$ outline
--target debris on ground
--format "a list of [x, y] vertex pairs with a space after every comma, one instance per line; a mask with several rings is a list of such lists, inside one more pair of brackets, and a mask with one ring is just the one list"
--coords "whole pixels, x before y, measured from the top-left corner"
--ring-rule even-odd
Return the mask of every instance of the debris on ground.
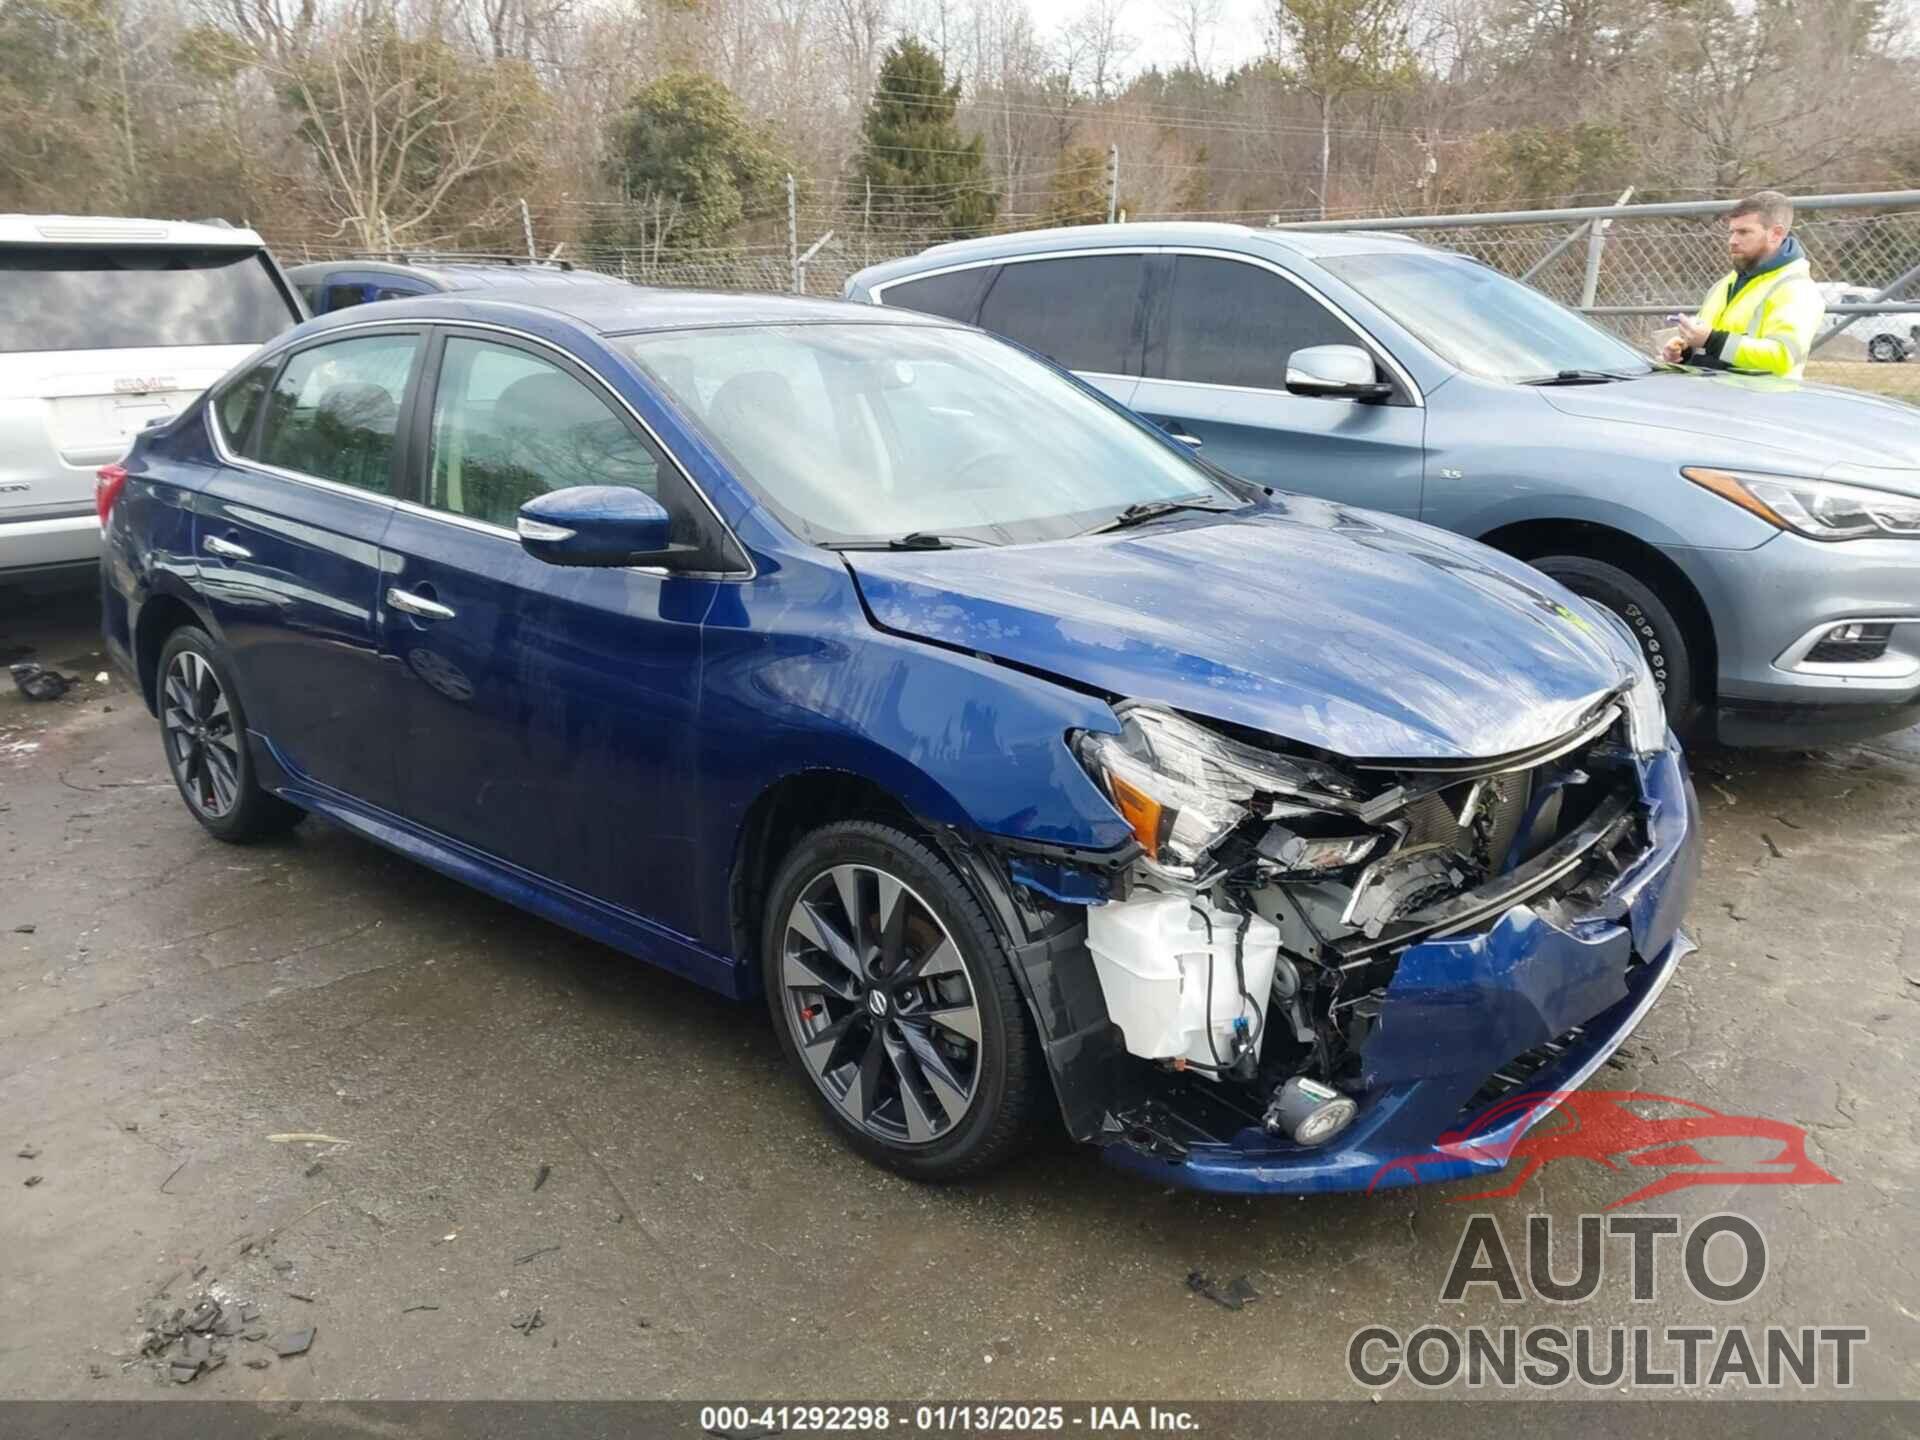
[[537, 1192], [546, 1182], [552, 1171], [552, 1166], [542, 1163], [537, 1169], [533, 1185], [533, 1191]]
[[288, 1291], [284, 1292], [288, 1297], [301, 1302], [310, 1304], [314, 1303], [315, 1298], [313, 1295], [299, 1292]]
[[1260, 1293], [1244, 1275], [1236, 1276], [1223, 1287], [1199, 1270], [1191, 1270], [1185, 1280], [1189, 1290], [1228, 1310], [1240, 1311], [1250, 1301], [1261, 1298]]
[[548, 1253], [554, 1253], [561, 1249], [560, 1245], [556, 1244], [537, 1249], [515, 1258], [512, 1264], [523, 1265]]
[[437, 1311], [441, 1308], [436, 1304], [417, 1304], [404, 1307], [401, 1313], [406, 1314], [425, 1311]]
[[96, 684], [106, 684], [110, 682], [110, 677], [108, 672], [104, 671], [96, 672], [94, 679]]
[[310, 1327], [305, 1329], [286, 1333], [278, 1337], [272, 1342], [273, 1347], [280, 1358], [292, 1358], [305, 1353], [312, 1345], [316, 1332], [315, 1328]]
[[536, 1330], [544, 1327], [542, 1311], [537, 1308], [532, 1311], [514, 1316], [510, 1321], [510, 1328], [528, 1337]]
[[18, 1158], [30, 1160], [38, 1158], [41, 1152], [37, 1147], [29, 1145], [21, 1148], [16, 1153]]
[[327, 1144], [331, 1145], [346, 1144], [345, 1140], [322, 1133], [310, 1132], [284, 1132], [271, 1134], [265, 1137], [269, 1142], [278, 1144], [301, 1143]]
[[1785, 855], [1778, 843], [1766, 832], [1761, 832], [1760, 837], [1773, 859], [1786, 859]]
[[[250, 1328], [260, 1313], [257, 1306], [218, 1294], [212, 1284], [184, 1304], [169, 1309], [157, 1304], [149, 1305], [138, 1354], [156, 1364], [175, 1383], [186, 1384], [225, 1365], [232, 1340], [255, 1341], [265, 1338], [265, 1330]], [[252, 1368], [264, 1368], [268, 1361], [249, 1359], [246, 1363]]]
[[30, 701], [50, 701], [59, 699], [74, 682], [72, 678], [47, 669], [33, 662], [23, 661], [10, 665], [9, 669], [17, 689]]
[[27, 1177], [24, 1182], [25, 1188], [32, 1188], [37, 1186], [43, 1182], [44, 1177], [40, 1175], [36, 1174]]
[[258, 1370], [270, 1368], [272, 1361], [262, 1357], [248, 1360], [244, 1362], [248, 1368]]
[[306, 1168], [303, 1175], [307, 1178], [312, 1178], [318, 1175], [322, 1172], [323, 1166], [321, 1162], [315, 1161]]
[[35, 924], [31, 923], [23, 923], [13, 927], [12, 933], [26, 935], [31, 935], [35, 933], [37, 928]]

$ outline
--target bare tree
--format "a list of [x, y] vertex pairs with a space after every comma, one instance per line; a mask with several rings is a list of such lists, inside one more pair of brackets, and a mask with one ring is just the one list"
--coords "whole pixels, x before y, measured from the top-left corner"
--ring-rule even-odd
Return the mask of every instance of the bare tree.
[[1166, 29], [1175, 38], [1184, 67], [1199, 74], [1212, 74], [1218, 27], [1225, 11], [1225, 0], [1162, 0]]
[[1083, 9], [1064, 27], [1061, 38], [1063, 62], [1069, 74], [1084, 76], [1096, 102], [1104, 103], [1116, 87], [1120, 70], [1137, 48], [1138, 40], [1120, 27], [1127, 0], [1088, 0]]

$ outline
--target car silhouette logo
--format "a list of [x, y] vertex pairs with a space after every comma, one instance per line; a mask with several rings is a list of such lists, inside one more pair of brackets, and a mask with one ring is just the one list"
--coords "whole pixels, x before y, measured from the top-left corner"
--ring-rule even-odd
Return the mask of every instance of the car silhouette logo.
[[1513, 1196], [1543, 1167], [1560, 1160], [1583, 1159], [1632, 1179], [1636, 1171], [1665, 1170], [1663, 1174], [1603, 1207], [1610, 1210], [1697, 1185], [1821, 1185], [1841, 1182], [1807, 1156], [1803, 1128], [1762, 1117], [1729, 1114], [1676, 1097], [1629, 1091], [1537, 1091], [1510, 1096], [1488, 1107], [1460, 1130], [1444, 1132], [1431, 1151], [1396, 1158], [1380, 1166], [1369, 1185], [1370, 1193], [1389, 1173], [1404, 1172], [1417, 1182], [1421, 1166], [1459, 1160], [1496, 1161], [1512, 1169], [1511, 1179], [1498, 1188], [1447, 1198], [1457, 1203]]

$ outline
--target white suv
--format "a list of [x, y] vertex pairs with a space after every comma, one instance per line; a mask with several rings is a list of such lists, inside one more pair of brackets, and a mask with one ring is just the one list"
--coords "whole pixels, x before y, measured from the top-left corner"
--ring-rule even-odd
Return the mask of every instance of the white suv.
[[94, 472], [121, 457], [142, 427], [177, 411], [258, 345], [304, 319], [301, 304], [254, 232], [220, 225], [87, 217], [0, 215], [0, 584], [94, 566], [99, 556]]

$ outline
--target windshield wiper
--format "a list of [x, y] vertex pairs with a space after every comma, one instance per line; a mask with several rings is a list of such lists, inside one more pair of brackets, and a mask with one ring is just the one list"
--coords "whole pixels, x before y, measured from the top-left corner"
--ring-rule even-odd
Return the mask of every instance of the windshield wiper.
[[993, 546], [995, 542], [968, 536], [947, 535], [923, 531], [913, 531], [902, 535], [867, 541], [835, 542], [824, 547], [833, 550], [898, 550], [911, 551], [942, 550], [965, 547], [980, 548]]
[[1225, 513], [1235, 508], [1196, 500], [1161, 500], [1136, 503], [1128, 506], [1112, 519], [1080, 533], [1096, 534], [1122, 530], [1171, 514], [1187, 511]]
[[1517, 382], [1524, 385], [1538, 387], [1569, 385], [1600, 384], [1622, 381], [1638, 377], [1612, 372], [1590, 369], [1562, 369], [1552, 375], [1532, 378]]

